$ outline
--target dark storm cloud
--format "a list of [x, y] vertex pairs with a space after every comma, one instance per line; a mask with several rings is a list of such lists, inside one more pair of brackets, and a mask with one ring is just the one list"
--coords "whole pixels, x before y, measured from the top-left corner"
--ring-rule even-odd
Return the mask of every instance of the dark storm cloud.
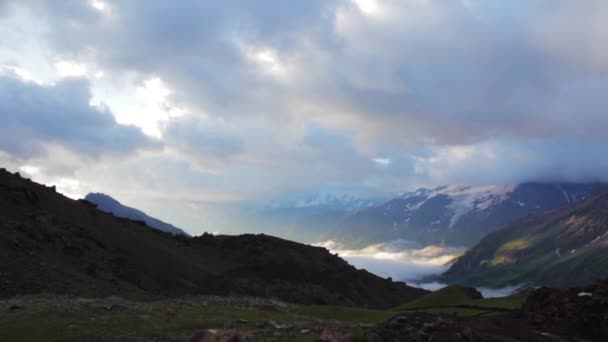
[[135, 127], [118, 124], [109, 110], [102, 108], [94, 108], [89, 103], [91, 98], [88, 81], [81, 79], [65, 79], [51, 85], [41, 85], [30, 81], [26, 81], [10, 75], [0, 75], [0, 110], [2, 121], [0, 128], [0, 148], [13, 156], [26, 159], [44, 154], [48, 145], [56, 144], [83, 155], [94, 158], [104, 154], [125, 154], [140, 148], [150, 147], [156, 144]]

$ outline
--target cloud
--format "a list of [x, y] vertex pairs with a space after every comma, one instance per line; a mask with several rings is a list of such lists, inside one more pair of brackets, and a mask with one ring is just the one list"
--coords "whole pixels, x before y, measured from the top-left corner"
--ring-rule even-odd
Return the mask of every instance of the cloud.
[[[158, 75], [175, 89], [174, 100], [204, 109], [211, 116], [307, 116], [311, 119], [322, 117], [323, 122], [350, 126], [354, 134], [405, 146], [419, 146], [429, 141], [438, 144], [470, 144], [492, 138], [558, 137], [568, 134], [583, 138], [604, 138], [599, 130], [590, 130], [583, 122], [592, 120], [603, 127], [608, 125], [602, 110], [605, 106], [606, 74], [591, 73], [580, 65], [592, 65], [602, 58], [601, 42], [607, 31], [594, 23], [606, 19], [601, 2], [592, 1], [588, 6], [561, 1], [549, 6], [544, 2], [518, 2], [507, 6], [480, 1], [455, 2], [431, 1], [374, 1], [378, 18], [369, 17], [350, 1], [298, 1], [283, 5], [264, 1], [254, 6], [224, 2], [182, 2], [177, 5], [162, 1], [107, 2], [108, 11], [101, 13], [85, 2], [43, 6], [48, 13], [51, 43], [61, 53], [91, 59], [116, 72], [128, 70], [147, 76]], [[568, 21], [577, 29], [576, 37], [584, 36], [588, 42], [563, 41], [556, 23]], [[278, 63], [287, 75], [290, 82], [279, 82], [265, 68], [275, 68]], [[580, 60], [567, 57], [563, 51], [580, 56]], [[585, 17], [594, 12], [591, 23]], [[575, 115], [586, 120], [571, 120]], [[583, 43], [581, 53], [575, 48]]]
[[[89, 183], [111, 187], [91, 176], [96, 168], [104, 170], [118, 184], [130, 171], [139, 175], [122, 188], [145, 189], [148, 177], [155, 180], [154, 196], [179, 188], [180, 198], [250, 199], [274, 196], [293, 190], [360, 186], [388, 192], [405, 191], [424, 184], [517, 182], [528, 180], [604, 180], [608, 167], [600, 155], [607, 145], [608, 70], [605, 57], [608, 14], [605, 1], [538, 0], [513, 2], [418, 0], [390, 0], [202, 1], [120, 0], [90, 1], [0, 1], [0, 30], [8, 44], [0, 44], [0, 64], [18, 67], [38, 83], [2, 78], [2, 87], [13, 90], [10, 96], [3, 94], [3, 117], [13, 128], [0, 138], [2, 149], [49, 173], [51, 168], [82, 177], [81, 190]], [[155, 146], [155, 141], [127, 122], [162, 140], [163, 148], [142, 156], [133, 152]], [[80, 155], [96, 157], [93, 165], [77, 166]], [[159, 181], [178, 175], [194, 186]], [[27, 109], [28, 115], [4, 114], [19, 108]], [[65, 162], [54, 162], [51, 154], [60, 155]], [[90, 107], [91, 99], [107, 107]], [[128, 157], [128, 161], [107, 157], [117, 155]], [[58, 79], [60, 75], [82, 77]]]
[[242, 152], [244, 148], [243, 143], [237, 132], [224, 121], [210, 118], [206, 119], [198, 118], [191, 115], [184, 116], [168, 121], [163, 130], [163, 139], [167, 145], [185, 154], [187, 159], [195, 161], [200, 167], [205, 168], [216, 165], [236, 156]]
[[464, 252], [465, 248], [453, 247], [428, 246], [422, 247], [415, 243], [403, 240], [397, 240], [368, 246], [359, 250], [349, 250], [334, 241], [330, 240], [315, 245], [327, 248], [358, 268], [362, 268], [383, 277], [390, 277], [398, 281], [415, 282], [427, 276], [441, 273], [449, 267], [448, 263], [458, 255]]
[[138, 149], [153, 147], [158, 143], [145, 136], [137, 127], [118, 125], [108, 108], [94, 108], [89, 103], [91, 96], [88, 82], [84, 79], [66, 79], [46, 85], [24, 80], [4, 73], [0, 78], [0, 111], [2, 115], [2, 125], [0, 129], [0, 148], [13, 156], [24, 159], [45, 155], [50, 145], [59, 145], [79, 154], [91, 158], [97, 158], [104, 154], [120, 155], [130, 153]]
[[606, 148], [606, 143], [599, 141], [582, 141], [571, 138], [548, 140], [539, 139], [502, 141], [498, 140], [469, 145], [452, 146], [432, 149], [428, 154], [419, 156], [416, 161], [416, 173], [428, 183], [434, 184], [450, 182], [462, 184], [478, 184], [501, 183], [505, 184], [529, 181], [550, 182], [554, 181], [581, 182], [607, 181], [608, 162], [603, 158]]

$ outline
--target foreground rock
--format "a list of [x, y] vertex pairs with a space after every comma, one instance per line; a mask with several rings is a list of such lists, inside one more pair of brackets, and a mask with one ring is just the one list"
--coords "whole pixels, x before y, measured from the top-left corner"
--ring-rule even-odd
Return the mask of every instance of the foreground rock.
[[324, 329], [320, 337], [319, 336], [318, 342], [344, 342], [349, 340], [350, 334], [347, 332], [341, 329], [334, 327], [330, 327], [325, 329]]
[[532, 292], [525, 303], [523, 310], [524, 317], [537, 326], [555, 327], [575, 331], [580, 331], [591, 338], [608, 341], [608, 281], [603, 281], [584, 288], [571, 288], [561, 289], [541, 288]]
[[238, 332], [226, 331], [210, 330], [206, 330], [198, 333], [191, 337], [187, 342], [246, 342], [247, 338], [242, 334]]
[[409, 312], [401, 313], [373, 329], [373, 334], [378, 336], [380, 341], [389, 342], [398, 341], [402, 342], [419, 341], [608, 341], [608, 281], [603, 281], [584, 288], [567, 288], [559, 289], [543, 288], [531, 290], [522, 309], [506, 314], [483, 316], [460, 317], [446, 314], [435, 314], [419, 312]]
[[479, 334], [464, 324], [456, 321], [453, 317], [422, 313], [404, 313], [395, 317], [384, 324], [377, 327], [374, 331], [381, 340], [386, 342], [393, 341], [413, 342], [418, 341], [481, 341]]

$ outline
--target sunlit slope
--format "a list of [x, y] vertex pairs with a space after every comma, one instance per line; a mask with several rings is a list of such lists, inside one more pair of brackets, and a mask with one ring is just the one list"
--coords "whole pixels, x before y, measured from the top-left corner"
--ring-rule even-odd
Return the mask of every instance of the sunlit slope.
[[608, 192], [602, 192], [562, 209], [516, 221], [503, 229], [487, 236], [478, 244], [455, 262], [449, 270], [441, 277], [441, 281], [477, 286], [492, 286], [497, 287], [515, 284], [523, 284], [561, 286], [587, 284], [594, 280], [608, 277]]

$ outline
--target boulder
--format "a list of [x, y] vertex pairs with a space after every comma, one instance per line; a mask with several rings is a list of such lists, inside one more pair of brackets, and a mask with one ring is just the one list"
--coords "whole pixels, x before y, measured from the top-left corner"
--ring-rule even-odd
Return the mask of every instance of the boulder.
[[192, 336], [187, 342], [246, 342], [247, 338], [242, 334], [238, 332], [231, 331], [213, 330], [204, 330]]
[[549, 288], [542, 288], [532, 291], [525, 302], [523, 309], [523, 316], [537, 326], [553, 326], [583, 332], [589, 337], [608, 340], [608, 281], [602, 281], [584, 288], [563, 288], [559, 289]]
[[348, 341], [350, 334], [338, 328], [330, 327], [325, 329], [324, 329], [321, 335], [317, 341], [320, 342], [341, 342]]

